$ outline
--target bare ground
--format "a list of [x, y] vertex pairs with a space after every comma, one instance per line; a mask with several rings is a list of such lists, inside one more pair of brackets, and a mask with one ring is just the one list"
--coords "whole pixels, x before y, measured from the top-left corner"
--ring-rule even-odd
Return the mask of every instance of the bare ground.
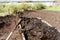
[[[60, 30], [60, 19], [59, 18], [60, 18], [60, 12], [57, 12], [57, 11], [38, 10], [38, 11], [30, 12], [28, 13], [28, 15], [24, 15], [28, 17], [41, 17], [43, 19], [47, 21], [53, 26], [56, 27], [58, 30]], [[19, 18], [16, 18], [16, 17], [11, 17], [11, 18], [8, 17], [8, 18], [6, 17], [5, 20], [3, 20], [4, 18], [2, 18], [3, 21], [6, 22], [7, 24], [3, 25], [3, 27], [0, 29], [0, 40], [4, 39], [5, 40], [9, 34], [12, 31], [12, 28], [14, 28], [16, 26], [16, 24]], [[19, 29], [14, 31], [14, 34], [12, 34], [11, 38], [10, 38], [10, 40], [22, 40], [22, 38], [21, 38], [21, 34], [19, 33], [19, 31], [18, 31]], [[7, 19], [8, 19], [8, 22]], [[4, 23], [1, 23], [4, 24]], [[1, 25], [0, 25], [1, 28]], [[9, 24], [7, 25], [7, 24]], [[1, 19], [1, 18], [0, 18]], [[0, 20], [1, 21], [1, 20]]]
[[29, 14], [25, 16], [30, 17], [40, 17], [48, 22], [53, 26], [57, 28], [59, 31], [60, 29], [60, 12], [59, 11], [55, 11], [43, 10], [40, 10], [36, 11], [27, 13]]
[[[0, 40], [6, 40], [10, 33], [15, 27], [18, 23], [17, 21], [20, 19], [16, 16], [11, 15], [11, 16], [0, 17]], [[19, 30], [14, 30], [13, 34], [11, 35], [10, 40], [20, 40], [21, 39], [22, 40], [22, 37], [20, 33], [19, 34]], [[16, 38], [20, 37], [20, 39], [18, 39]], [[16, 37], [15, 38], [15, 36], [16, 36]]]

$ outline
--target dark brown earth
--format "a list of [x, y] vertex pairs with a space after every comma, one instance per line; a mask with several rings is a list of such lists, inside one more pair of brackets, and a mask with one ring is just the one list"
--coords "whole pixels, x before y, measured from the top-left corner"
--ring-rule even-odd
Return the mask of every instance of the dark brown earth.
[[[54, 27], [56, 27], [58, 30], [60, 29], [60, 25], [59, 24], [60, 24], [60, 19], [59, 18], [60, 18], [60, 14], [59, 14], [60, 12], [56, 12], [56, 11], [38, 10], [38, 11], [34, 11], [34, 12], [27, 12], [28, 14], [27, 15], [23, 15], [27, 17], [29, 17], [32, 18], [33, 17], [33, 18], [40, 17], [47, 21], [52, 25], [54, 26], [52, 29], [50, 29], [50, 27], [49, 28], [47, 27], [47, 29], [48, 29], [47, 32], [49, 32], [48, 34], [49, 34], [47, 37], [51, 38], [51, 39], [45, 39], [45, 37], [47, 33], [46, 34], [44, 34], [45, 33], [45, 31], [38, 32], [39, 35], [41, 33], [42, 34], [41, 40], [60, 40], [59, 38], [60, 36], [57, 37], [56, 39], [56, 36], [60, 34], [57, 32], [57, 30], [56, 31]], [[0, 40], [5, 40], [9, 34], [12, 31], [14, 27], [18, 25], [18, 21], [20, 18], [22, 16], [19, 14], [16, 15], [14, 14], [15, 15], [5, 16], [5, 17], [0, 17]], [[9, 40], [22, 40], [22, 37], [19, 30], [19, 28], [16, 28]], [[27, 29], [26, 30], [28, 30], [29, 29], [30, 31], [28, 31], [28, 37], [32, 37], [32, 39], [30, 38], [27, 39], [30, 40], [30, 39], [32, 40], [35, 40], [35, 38], [37, 38], [38, 36], [37, 37], [34, 37], [35, 35], [34, 36], [30, 35], [30, 33], [31, 31], [30, 28], [27, 27]], [[34, 34], [34, 31], [36, 31], [37, 32], [37, 29], [35, 28], [35, 29], [33, 29], [34, 31], [31, 32]], [[54, 35], [53, 37], [52, 36], [49, 36], [49, 35]], [[51, 30], [51, 31], [48, 31], [48, 30]], [[53, 29], [54, 31], [52, 32]], [[49, 33], [51, 32], [52, 34]], [[28, 18], [27, 20], [29, 20]], [[39, 38], [38, 40], [40, 40]], [[26, 13], [26, 12], [23, 12]], [[28, 26], [30, 25], [30, 24]], [[46, 28], [46, 27], [44, 29]], [[43, 35], [45, 35], [43, 36]], [[19, 12], [18, 13], [19, 13]], [[33, 21], [33, 20], [32, 20]], [[34, 22], [33, 22], [34, 23]], [[25, 24], [24, 24], [25, 25]], [[32, 25], [32, 24], [31, 24]], [[44, 24], [45, 25], [45, 24]], [[39, 27], [39, 26], [38, 27]], [[27, 32], [27, 31], [26, 31]], [[58, 34], [57, 34], [58, 33]], [[37, 39], [36, 40], [37, 40]]]
[[40, 17], [48, 22], [53, 26], [57, 28], [59, 31], [60, 29], [60, 12], [59, 11], [55, 11], [45, 10], [37, 10], [39, 11], [29, 12], [28, 16], [27, 14], [26, 17], [32, 17], [37, 18], [35, 17]]
[[[14, 15], [9, 15], [4, 17], [0, 17], [0, 40], [6, 40], [7, 37], [7, 38], [10, 33], [15, 28], [15, 26], [17, 26], [18, 22], [20, 20], [19, 17], [17, 15], [15, 16], [15, 14]], [[15, 35], [14, 36], [13, 38], [10, 38], [11, 40], [13, 40], [13, 39], [15, 40], [14, 38], [16, 38]], [[20, 39], [22, 40], [21, 34], [20, 36], [21, 38]], [[17, 34], [18, 37], [19, 35], [18, 35], [19, 33]], [[16, 30], [18, 32], [18, 31]], [[15, 32], [15, 31], [14, 31]], [[15, 34], [15, 33], [14, 34]]]
[[60, 33], [56, 30], [58, 29], [54, 29], [56, 28], [50, 26], [45, 23], [42, 22], [41, 19], [33, 18], [27, 18], [23, 17], [23, 19], [22, 19], [20, 24], [21, 24], [23, 31], [24, 29], [24, 34], [26, 38], [26, 40], [60, 40]]

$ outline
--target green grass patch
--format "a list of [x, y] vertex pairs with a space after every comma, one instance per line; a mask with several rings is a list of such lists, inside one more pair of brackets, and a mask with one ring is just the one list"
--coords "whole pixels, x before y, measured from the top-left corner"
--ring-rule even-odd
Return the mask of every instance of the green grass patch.
[[[31, 4], [28, 4], [28, 3], [22, 3], [17, 5], [16, 4], [6, 5], [3, 6], [3, 5], [0, 6], [0, 15], [7, 15], [5, 14], [6, 11], [8, 14], [11, 14], [11, 13], [17, 13], [18, 11], [31, 11], [31, 10], [41, 10], [41, 9], [45, 9], [45, 5], [41, 4], [41, 3], [34, 3], [34, 5]], [[4, 14], [3, 14], [4, 13]]]
[[60, 11], [60, 6], [47, 6], [46, 9], [47, 10], [59, 11]]
[[0, 16], [4, 16], [9, 15], [6, 11], [5, 14], [3, 11], [1, 14], [0, 12]]

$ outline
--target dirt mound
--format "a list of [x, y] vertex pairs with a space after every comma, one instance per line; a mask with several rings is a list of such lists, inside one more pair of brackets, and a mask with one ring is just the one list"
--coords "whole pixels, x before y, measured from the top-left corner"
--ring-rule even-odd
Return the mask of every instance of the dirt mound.
[[[19, 13], [18, 11], [18, 14], [14, 14], [5, 16], [3, 18], [1, 15], [0, 20], [0, 40], [4, 40], [3, 39], [5, 40], [9, 34], [13, 29], [16, 25], [17, 27], [18, 21], [20, 18], [18, 17], [21, 17], [22, 13], [21, 12]], [[13, 40], [12, 37], [11, 39]]]
[[26, 40], [60, 40], [59, 37], [60, 39], [60, 33], [57, 31], [58, 30], [53, 27], [51, 27], [41, 21], [41, 19], [33, 18], [29, 18], [23, 17], [20, 23], [24, 32], [24, 33]]
[[[33, 18], [23, 17], [23, 13], [21, 12], [17, 12], [18, 14], [9, 15], [4, 17], [0, 17], [0, 40], [6, 40], [6, 39], [9, 34], [13, 29], [15, 27], [19, 25], [17, 24], [20, 24], [22, 28], [22, 30], [19, 29], [19, 27], [16, 28], [11, 36], [9, 40], [23, 40], [22, 37], [21, 33], [24, 33], [25, 39], [28, 40], [60, 40], [60, 34], [57, 30], [56, 28], [52, 27], [49, 26], [41, 21], [41, 19]], [[21, 19], [21, 21], [18, 20]], [[18, 21], [19, 21], [19, 22], [18, 23]], [[20, 32], [21, 31], [23, 32]]]

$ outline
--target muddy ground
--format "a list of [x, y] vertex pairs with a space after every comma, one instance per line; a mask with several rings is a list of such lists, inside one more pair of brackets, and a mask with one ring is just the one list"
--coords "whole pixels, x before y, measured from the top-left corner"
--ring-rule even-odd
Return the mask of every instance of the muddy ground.
[[[11, 31], [13, 30], [14, 27], [18, 24], [18, 21], [20, 19], [20, 14], [16, 16], [17, 15], [5, 16], [5, 17], [0, 17], [0, 40], [5, 40]], [[59, 13], [60, 13], [60, 12], [56, 12], [56, 11], [38, 10], [38, 11], [34, 11], [34, 12], [27, 12], [28, 14], [24, 15], [25, 17], [29, 17], [30, 18], [34, 17], [35, 19], [36, 17], [40, 17], [49, 22], [50, 24], [57, 28], [59, 31], [60, 27], [59, 27], [60, 25], [59, 24], [60, 24], [59, 20], [60, 21], [59, 17], [60, 18], [59, 14], [60, 15]], [[12, 35], [9, 40], [22, 40], [22, 35], [20, 34], [20, 31], [19, 28], [16, 28], [14, 32]], [[54, 35], [53, 38], [51, 40], [59, 40], [59, 39], [54, 39]], [[27, 40], [34, 40], [30, 38], [30, 39]], [[28, 35], [31, 35], [28, 33]], [[54, 31], [56, 31], [55, 29]], [[55, 32], [53, 34], [55, 34]], [[31, 38], [32, 36], [30, 36]], [[47, 38], [46, 40], [48, 40]], [[41, 39], [44, 40], [44, 39]], [[32, 31], [34, 33], [33, 31]], [[25, 13], [25, 12], [24, 12]], [[29, 19], [28, 19], [29, 20]], [[31, 24], [32, 25], [32, 24]], [[28, 26], [29, 26], [29, 25]], [[54, 29], [54, 28], [53, 28]], [[35, 30], [35, 29], [34, 30]], [[41, 32], [40, 33], [41, 33]], [[57, 32], [56, 32], [57, 33]], [[46, 33], [47, 34], [47, 33]], [[50, 35], [50, 34], [49, 34]], [[51, 37], [52, 37], [52, 36]], [[34, 39], [35, 40], [35, 39]], [[40, 40], [40, 39], [39, 39]]]

